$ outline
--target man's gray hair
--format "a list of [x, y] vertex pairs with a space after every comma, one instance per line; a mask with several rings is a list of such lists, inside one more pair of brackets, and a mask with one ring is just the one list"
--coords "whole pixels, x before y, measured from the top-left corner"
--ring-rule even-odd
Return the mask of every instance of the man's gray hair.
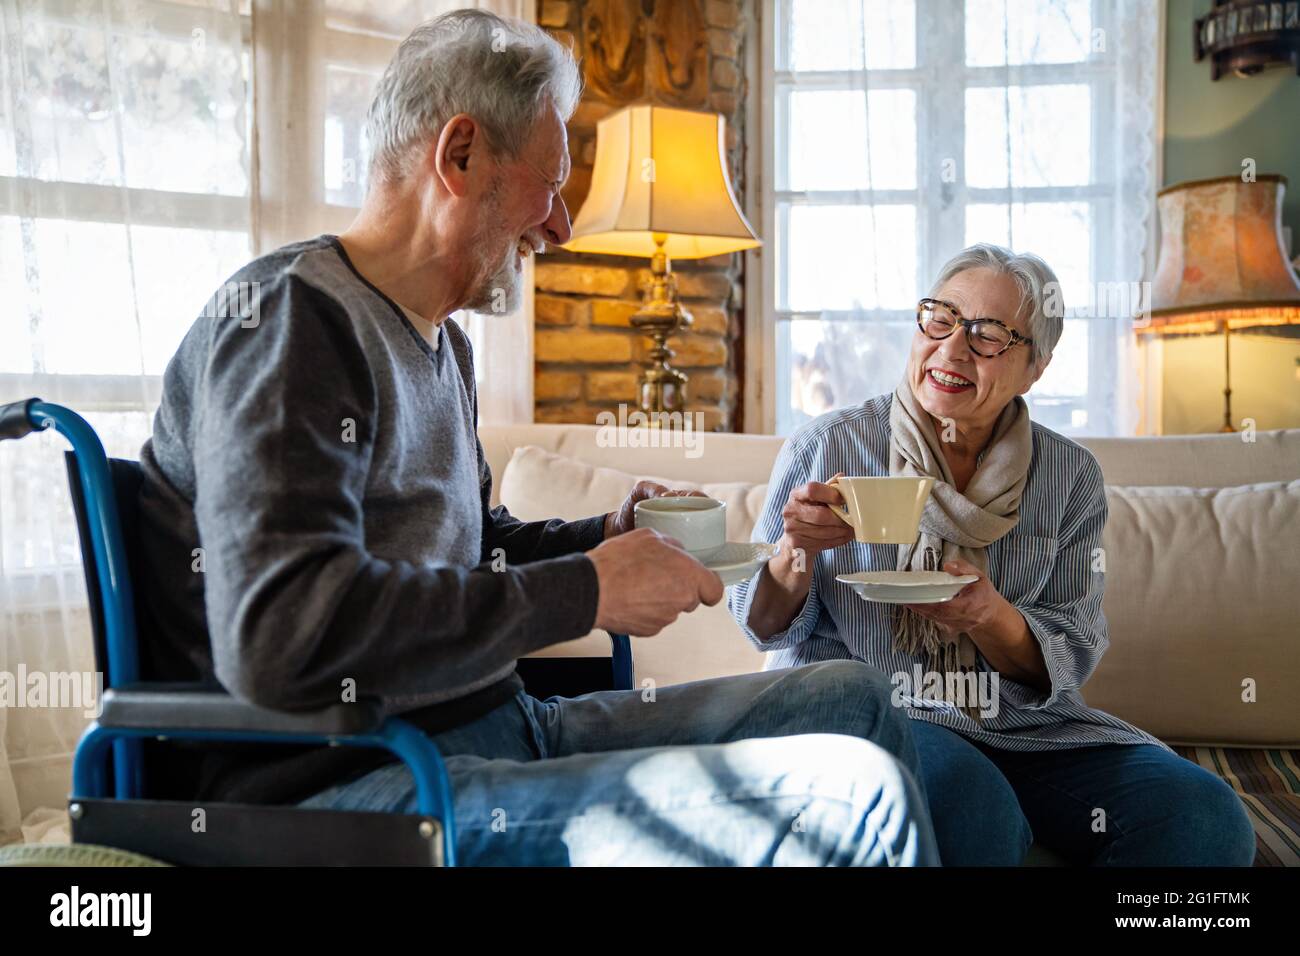
[[479, 10], [457, 10], [434, 18], [418, 26], [401, 44], [380, 79], [367, 116], [367, 130], [371, 146], [371, 179], [400, 179], [413, 169], [413, 151], [438, 135], [450, 118], [464, 112], [478, 121], [491, 149], [509, 158], [518, 157], [544, 107], [551, 102], [566, 122], [579, 104], [582, 79], [572, 53], [537, 26]]
[[1064, 311], [1059, 281], [1055, 273], [1042, 258], [1031, 253], [1016, 254], [1004, 247], [987, 243], [978, 243], [959, 252], [944, 265], [931, 291], [932, 296], [952, 277], [965, 270], [985, 268], [1013, 278], [1021, 292], [1021, 312], [1027, 312], [1028, 335], [1033, 339], [1033, 360], [1040, 369], [1050, 358], [1063, 330]]

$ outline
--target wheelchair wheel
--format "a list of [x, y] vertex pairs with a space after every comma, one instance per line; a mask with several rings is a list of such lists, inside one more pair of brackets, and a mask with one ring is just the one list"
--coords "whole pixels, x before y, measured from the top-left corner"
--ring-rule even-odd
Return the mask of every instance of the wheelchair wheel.
[[169, 864], [138, 854], [116, 848], [89, 844], [18, 844], [0, 847], [0, 867], [165, 867]]

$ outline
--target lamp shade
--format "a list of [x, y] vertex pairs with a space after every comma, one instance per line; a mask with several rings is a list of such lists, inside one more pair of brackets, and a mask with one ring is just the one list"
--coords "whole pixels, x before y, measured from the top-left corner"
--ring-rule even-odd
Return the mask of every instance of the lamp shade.
[[1300, 282], [1284, 251], [1281, 214], [1286, 178], [1269, 174], [1249, 183], [1236, 176], [1184, 183], [1162, 190], [1157, 197], [1162, 236], [1151, 298], [1151, 323], [1143, 332], [1200, 332], [1226, 328], [1300, 323]]
[[652, 258], [656, 251], [655, 235], [665, 237], [663, 250], [670, 259], [697, 259], [761, 245], [740, 209], [732, 191], [725, 156], [725, 122], [721, 115], [646, 105], [626, 107], [598, 122], [596, 155], [590, 191], [573, 225], [571, 241], [564, 246], [571, 251]]

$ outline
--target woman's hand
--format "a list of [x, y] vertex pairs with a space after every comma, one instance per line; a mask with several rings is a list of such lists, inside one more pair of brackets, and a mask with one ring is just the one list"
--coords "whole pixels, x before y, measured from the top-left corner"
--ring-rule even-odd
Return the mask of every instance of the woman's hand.
[[831, 505], [843, 505], [843, 499], [838, 489], [826, 483], [811, 481], [792, 490], [782, 511], [784, 530], [781, 553], [790, 561], [801, 561], [804, 569], [810, 568], [812, 559], [822, 552], [843, 545], [854, 539], [854, 529], [831, 510]]
[[809, 594], [813, 573], [812, 559], [822, 552], [854, 540], [854, 530], [833, 512], [830, 506], [844, 504], [838, 489], [821, 482], [811, 481], [792, 490], [782, 511], [783, 529], [778, 554], [764, 566], [752, 597], [748, 624], [761, 641], [787, 629]]
[[676, 496], [704, 496], [703, 492], [696, 490], [673, 490], [655, 482], [647, 481], [639, 481], [618, 510], [607, 514], [604, 525], [604, 538], [607, 540], [617, 535], [635, 530], [635, 507], [638, 502], [652, 498]]
[[982, 632], [992, 623], [1000, 618], [1011, 605], [1000, 595], [987, 576], [970, 563], [954, 559], [944, 563], [943, 570], [952, 575], [976, 575], [980, 579], [964, 586], [950, 601], [933, 604], [908, 604], [904, 606], [920, 615], [934, 621], [955, 633], [966, 632], [974, 636], [976, 632]]
[[958, 559], [944, 562], [943, 570], [954, 575], [976, 575], [978, 580], [965, 586], [949, 601], [937, 604], [908, 604], [904, 606], [956, 633], [966, 632], [993, 669], [1011, 679], [1050, 693], [1051, 680], [1041, 648], [1020, 611], [1000, 594], [986, 575], [969, 563]]

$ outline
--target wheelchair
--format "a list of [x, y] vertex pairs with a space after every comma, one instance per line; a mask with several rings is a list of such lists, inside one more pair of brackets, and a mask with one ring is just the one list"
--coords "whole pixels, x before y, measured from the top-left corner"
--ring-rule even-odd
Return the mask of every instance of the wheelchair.
[[[364, 699], [309, 712], [276, 711], [237, 700], [218, 685], [141, 680], [139, 642], [153, 624], [141, 591], [138, 497], [143, 475], [137, 461], [107, 458], [98, 435], [82, 417], [65, 407], [33, 398], [0, 406], [0, 441], [53, 427], [72, 445], [65, 458], [80, 541], [92, 626], [96, 670], [105, 674], [100, 716], [88, 726], [75, 749], [68, 806], [73, 846], [85, 846], [87, 866], [114, 853], [181, 865], [316, 865], [456, 865], [454, 806], [447, 771], [434, 741], [400, 717], [384, 717], [377, 701]], [[416, 782], [417, 814], [404, 814], [307, 809], [289, 806], [198, 802], [151, 797], [150, 764], [158, 758], [145, 750], [147, 740], [242, 744], [342, 746], [385, 749], [409, 766]], [[632, 688], [635, 679], [628, 636], [611, 633], [611, 657], [527, 658], [518, 662], [518, 674], [533, 697], [574, 696], [596, 690]], [[200, 808], [203, 825], [194, 826]]]

